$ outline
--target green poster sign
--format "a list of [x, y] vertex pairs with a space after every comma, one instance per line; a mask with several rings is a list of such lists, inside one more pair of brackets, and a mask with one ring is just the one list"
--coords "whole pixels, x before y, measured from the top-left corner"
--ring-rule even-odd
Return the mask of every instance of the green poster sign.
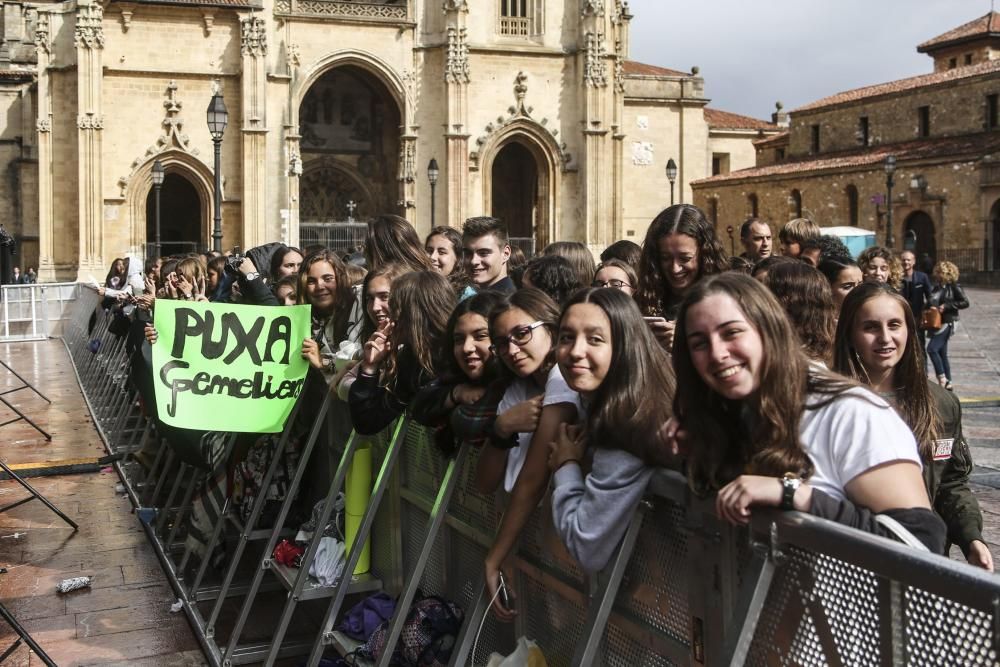
[[281, 431], [305, 380], [309, 363], [301, 357], [302, 341], [310, 335], [310, 306], [269, 307], [158, 300], [155, 305], [154, 324], [159, 338], [153, 348], [153, 366], [155, 393], [160, 421], [175, 427], [215, 431], [269, 433]]

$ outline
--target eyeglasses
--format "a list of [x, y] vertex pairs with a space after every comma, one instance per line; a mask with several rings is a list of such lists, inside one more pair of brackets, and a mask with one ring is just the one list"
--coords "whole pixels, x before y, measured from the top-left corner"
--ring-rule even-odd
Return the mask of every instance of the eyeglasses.
[[529, 343], [532, 339], [533, 331], [537, 328], [544, 325], [544, 321], [536, 321], [531, 324], [515, 328], [511, 331], [510, 335], [491, 338], [491, 344], [490, 349], [494, 354], [507, 351], [511, 342], [520, 347]]
[[630, 284], [618, 279], [612, 279], [606, 281], [594, 280], [591, 286], [597, 288], [606, 288], [608, 287], [621, 290], [623, 287], [632, 288]]

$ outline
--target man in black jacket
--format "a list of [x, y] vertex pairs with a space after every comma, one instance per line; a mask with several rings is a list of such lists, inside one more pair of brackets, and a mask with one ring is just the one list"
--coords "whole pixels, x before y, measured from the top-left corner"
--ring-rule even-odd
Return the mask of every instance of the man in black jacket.
[[[911, 250], [904, 250], [900, 255], [904, 276], [904, 280], [902, 288], [902, 294], [909, 304], [914, 317], [919, 324], [923, 312], [929, 304], [929, 299], [932, 287], [928, 274], [916, 270], [916, 256]], [[919, 338], [922, 350], [926, 348], [926, 335], [924, 329], [919, 329]]]

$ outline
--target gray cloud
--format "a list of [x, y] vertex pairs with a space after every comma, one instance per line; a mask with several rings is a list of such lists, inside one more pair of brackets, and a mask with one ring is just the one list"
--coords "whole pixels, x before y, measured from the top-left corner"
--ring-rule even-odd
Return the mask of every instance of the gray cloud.
[[931, 72], [933, 63], [927, 55], [917, 53], [915, 45], [985, 14], [990, 8], [989, 0], [746, 0], [704, 0], [700, 4], [677, 0], [631, 0], [630, 5], [634, 18], [631, 29], [631, 59], [685, 71], [699, 65], [713, 107], [761, 118], [769, 118], [776, 100], [781, 100], [789, 110], [823, 97], [845, 90]]

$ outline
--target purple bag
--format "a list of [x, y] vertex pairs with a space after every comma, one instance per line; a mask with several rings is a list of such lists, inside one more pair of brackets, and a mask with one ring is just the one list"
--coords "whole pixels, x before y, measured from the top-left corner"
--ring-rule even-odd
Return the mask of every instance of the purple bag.
[[339, 624], [338, 629], [347, 635], [359, 641], [367, 642], [376, 629], [383, 623], [391, 619], [396, 606], [396, 601], [384, 592], [379, 592], [368, 597], [358, 603], [347, 612]]

